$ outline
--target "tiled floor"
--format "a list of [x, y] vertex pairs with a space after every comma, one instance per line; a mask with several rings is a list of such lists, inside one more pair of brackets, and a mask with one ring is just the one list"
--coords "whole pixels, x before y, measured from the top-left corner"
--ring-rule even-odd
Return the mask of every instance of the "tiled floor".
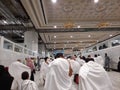
[[109, 75], [111, 79], [114, 89], [115, 90], [120, 90], [120, 73], [111, 71], [112, 72], [108, 72]]
[[[115, 90], [120, 90], [120, 73], [111, 71], [109, 72], [108, 73], [109, 77], [110, 76], [114, 89]], [[40, 86], [39, 83], [40, 74], [41, 73], [37, 72], [36, 71], [35, 80], [37, 84], [38, 85], [39, 85], [39, 90], [44, 90], [42, 86]]]

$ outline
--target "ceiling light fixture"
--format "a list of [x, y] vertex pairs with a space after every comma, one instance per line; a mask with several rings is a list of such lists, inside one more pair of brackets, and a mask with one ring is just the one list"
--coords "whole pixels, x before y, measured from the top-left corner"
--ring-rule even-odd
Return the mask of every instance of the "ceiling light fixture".
[[88, 45], [91, 46], [91, 44]]
[[97, 24], [97, 27], [100, 28], [106, 27], [110, 25], [110, 23], [108, 22], [99, 22], [101, 23]]
[[92, 35], [88, 35], [89, 39], [91, 36]]
[[80, 28], [80, 26], [77, 26], [77, 28]]
[[69, 36], [72, 38], [73, 38], [73, 36]]
[[69, 43], [69, 41], [66, 42]]
[[111, 35], [113, 34], [109, 35], [111, 37], [114, 35]]
[[98, 3], [100, 1], [98, 0], [94, 0], [94, 3]]
[[74, 23], [70, 21], [69, 21], [64, 24], [64, 28], [65, 28], [69, 29], [74, 27]]
[[7, 24], [7, 21], [3, 20], [3, 23], [6, 24]]
[[57, 26], [54, 26], [54, 28], [57, 28]]
[[79, 49], [82, 51], [84, 49]]
[[53, 37], [56, 38], [56, 36]]
[[20, 36], [23, 38], [24, 38], [24, 35]]
[[53, 3], [56, 3], [58, 1], [56, 0], [52, 0]]

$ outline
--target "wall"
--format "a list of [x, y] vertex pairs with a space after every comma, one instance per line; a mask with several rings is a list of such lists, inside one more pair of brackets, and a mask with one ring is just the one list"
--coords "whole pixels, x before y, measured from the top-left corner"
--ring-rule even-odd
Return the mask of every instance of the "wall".
[[111, 38], [99, 43], [97, 43], [97, 44], [87, 48], [82, 52], [86, 53], [88, 51], [92, 51], [92, 48], [96, 46], [97, 48], [97, 50], [100, 50], [98, 48], [100, 48], [98, 47], [104, 44], [106, 44], [109, 48], [113, 46], [110, 45], [112, 45], [112, 41], [115, 40], [119, 40], [120, 43], [120, 35], [116, 35], [118, 36], [111, 37]]
[[5, 49], [0, 49], [0, 65], [2, 65], [9, 66], [10, 64], [18, 59], [25, 60], [25, 58], [30, 57], [34, 57], [26, 54], [15, 52]]
[[117, 46], [109, 48], [104, 49], [97, 51], [87, 53], [83, 53], [81, 54], [85, 56], [92, 55], [90, 56], [94, 57], [94, 54], [100, 54], [104, 59], [104, 54], [107, 53], [111, 60], [111, 68], [116, 69], [117, 69], [117, 64], [119, 60], [120, 54], [120, 45], [118, 46]]
[[[6, 45], [4, 42], [4, 40], [9, 42], [12, 43], [12, 47], [16, 47], [14, 46], [19, 44], [17, 44], [9, 40], [5, 39], [5, 38], [0, 36], [0, 65], [9, 66], [10, 64], [18, 59], [25, 60], [25, 58], [32, 57], [36, 57], [36, 53], [34, 56], [28, 53], [26, 55], [24, 51], [20, 52], [16, 52], [15, 49], [9, 49], [4, 46], [5, 45]], [[32, 51], [28, 49], [23, 47], [23, 46], [20, 47], [24, 50], [25, 49], [32, 52]], [[20, 46], [21, 45], [19, 45], [19, 46]]]

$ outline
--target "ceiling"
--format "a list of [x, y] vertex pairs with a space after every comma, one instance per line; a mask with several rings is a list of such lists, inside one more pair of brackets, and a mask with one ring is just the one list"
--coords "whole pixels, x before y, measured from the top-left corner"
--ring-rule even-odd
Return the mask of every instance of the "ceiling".
[[120, 0], [99, 0], [99, 2], [94, 4], [94, 0], [59, 0], [55, 3], [54, 3], [50, 0], [0, 0], [0, 34], [6, 36], [13, 36], [14, 41], [18, 40], [18, 43], [21, 39], [23, 42], [24, 38], [22, 36], [26, 30], [33, 30], [37, 31], [42, 40], [45, 44], [48, 50], [49, 49], [75, 49], [79, 50], [93, 45], [104, 40], [115, 36], [120, 34]]
[[21, 1], [27, 12], [31, 18], [34, 24], [38, 29], [43, 28], [51, 28], [55, 25], [59, 28], [64, 28], [64, 24], [69, 21], [74, 23], [74, 28], [78, 26], [79, 25], [83, 28], [97, 28], [99, 23], [104, 22], [108, 23], [110, 24], [106, 27], [120, 27], [120, 13], [119, 15], [120, 9], [120, 0], [99, 0], [99, 2], [98, 3], [94, 3], [94, 0], [57, 0], [57, 2], [56, 3], [52, 3], [52, 0], [21, 0]]
[[119, 33], [120, 33], [119, 31], [110, 31], [112, 32], [108, 31], [98, 32], [99, 31], [95, 31], [93, 32], [72, 32], [64, 33], [66, 32], [52, 33], [42, 33], [40, 34], [43, 39], [43, 40], [46, 44], [47, 47], [51, 49], [58, 49], [56, 48], [63, 49], [67, 49], [65, 48], [70, 49], [74, 49], [78, 50], [83, 49], [86, 47], [88, 47], [96, 43], [100, 42], [106, 38], [106, 39], [111, 37], [112, 34], [113, 36], [118, 34]]
[[23, 43], [24, 41], [24, 35], [23, 37], [25, 30], [25, 28], [32, 27], [33, 27], [33, 25], [31, 21], [31, 20], [24, 9], [19, 0], [0, 0], [0, 35], [1, 35], [17, 43]]

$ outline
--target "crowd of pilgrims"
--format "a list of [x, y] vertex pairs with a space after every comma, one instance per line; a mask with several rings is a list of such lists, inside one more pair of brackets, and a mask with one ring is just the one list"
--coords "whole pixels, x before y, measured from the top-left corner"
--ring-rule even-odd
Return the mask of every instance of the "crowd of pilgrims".
[[[54, 59], [52, 58], [53, 59], [46, 57], [41, 59], [39, 58], [35, 61], [30, 58], [27, 58], [23, 61], [19, 60], [19, 59], [11, 64], [7, 67], [5, 67], [2, 65], [0, 65], [0, 90], [40, 90], [39, 87], [40, 86], [44, 87], [44, 90], [113, 90], [113, 87], [110, 79], [106, 71], [110, 71], [110, 59], [106, 52], [104, 59], [102, 56], [95, 54], [93, 59], [89, 54], [87, 58], [84, 56], [76, 56], [76, 55], [65, 57], [64, 56], [62, 53], [57, 53]], [[36, 74], [39, 74], [38, 80], [38, 84], [37, 85], [34, 79], [34, 75], [37, 73], [35, 72], [40, 72]], [[118, 71], [120, 71], [120, 60], [118, 63]]]

